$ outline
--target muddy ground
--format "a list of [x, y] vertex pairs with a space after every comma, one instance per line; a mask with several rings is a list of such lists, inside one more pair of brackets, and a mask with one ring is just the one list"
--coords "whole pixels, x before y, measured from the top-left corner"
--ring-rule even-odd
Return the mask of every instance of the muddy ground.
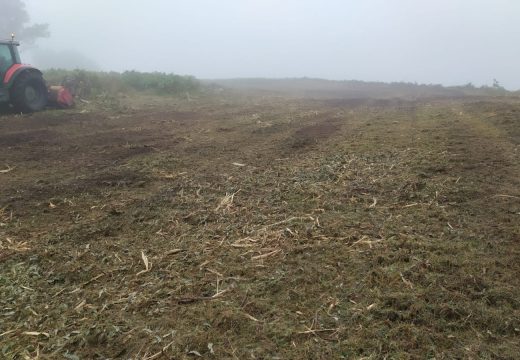
[[520, 352], [520, 100], [511, 98], [403, 101], [285, 99], [277, 97], [221, 96], [188, 100], [144, 97], [122, 99], [120, 103], [83, 105], [74, 110], [0, 116], [0, 358], [11, 359], [393, 359], [515, 359]]

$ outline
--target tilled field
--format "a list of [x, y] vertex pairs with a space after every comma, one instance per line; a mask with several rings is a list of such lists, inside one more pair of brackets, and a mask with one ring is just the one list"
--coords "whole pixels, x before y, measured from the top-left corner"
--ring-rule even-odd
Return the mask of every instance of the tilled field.
[[4, 359], [348, 359], [421, 358], [516, 359], [520, 351], [520, 105], [519, 99], [482, 99], [421, 101], [299, 100], [267, 97], [237, 98], [220, 97], [190, 101], [162, 98], [140, 99], [139, 105], [100, 109], [92, 107], [67, 111], [49, 111], [26, 116], [5, 115], [0, 117], [0, 358]]

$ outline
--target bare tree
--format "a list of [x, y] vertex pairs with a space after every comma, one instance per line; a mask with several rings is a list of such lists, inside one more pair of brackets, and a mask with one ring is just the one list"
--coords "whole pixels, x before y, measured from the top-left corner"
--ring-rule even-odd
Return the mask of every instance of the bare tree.
[[25, 3], [21, 0], [0, 0], [0, 39], [9, 37], [12, 33], [16, 34], [17, 38], [28, 43], [34, 43], [39, 38], [47, 37], [51, 34], [48, 29], [48, 24], [30, 24], [30, 17], [26, 9]]

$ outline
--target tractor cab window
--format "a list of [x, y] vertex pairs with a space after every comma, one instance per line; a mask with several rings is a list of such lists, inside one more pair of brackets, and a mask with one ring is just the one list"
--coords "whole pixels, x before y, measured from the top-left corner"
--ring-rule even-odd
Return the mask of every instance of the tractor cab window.
[[9, 46], [5, 44], [0, 44], [0, 74], [2, 74], [6, 72], [13, 64], [14, 63], [12, 57], [11, 51]]

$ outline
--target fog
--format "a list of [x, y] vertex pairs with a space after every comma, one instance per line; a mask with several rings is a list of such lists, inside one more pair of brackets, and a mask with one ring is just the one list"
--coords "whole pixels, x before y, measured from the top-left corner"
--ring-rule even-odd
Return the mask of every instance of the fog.
[[[143, 1], [112, 0], [25, 0], [33, 22], [50, 23], [51, 38], [39, 40], [33, 53], [43, 52], [52, 53], [58, 67], [68, 52], [75, 54], [76, 61], [104, 70], [124, 70], [159, 71], [193, 75], [202, 78], [270, 77], [313, 77], [331, 79], [351, 79], [388, 82], [399, 81], [453, 85], [471, 82], [477, 85], [491, 84], [495, 77], [507, 89], [520, 89], [520, 0], [444, 0], [428, 1], [406, 0], [196, 0], [186, 1], [158, 0]], [[85, 59], [79, 60], [78, 53], [84, 54]], [[35, 54], [31, 60], [38, 62]]]

